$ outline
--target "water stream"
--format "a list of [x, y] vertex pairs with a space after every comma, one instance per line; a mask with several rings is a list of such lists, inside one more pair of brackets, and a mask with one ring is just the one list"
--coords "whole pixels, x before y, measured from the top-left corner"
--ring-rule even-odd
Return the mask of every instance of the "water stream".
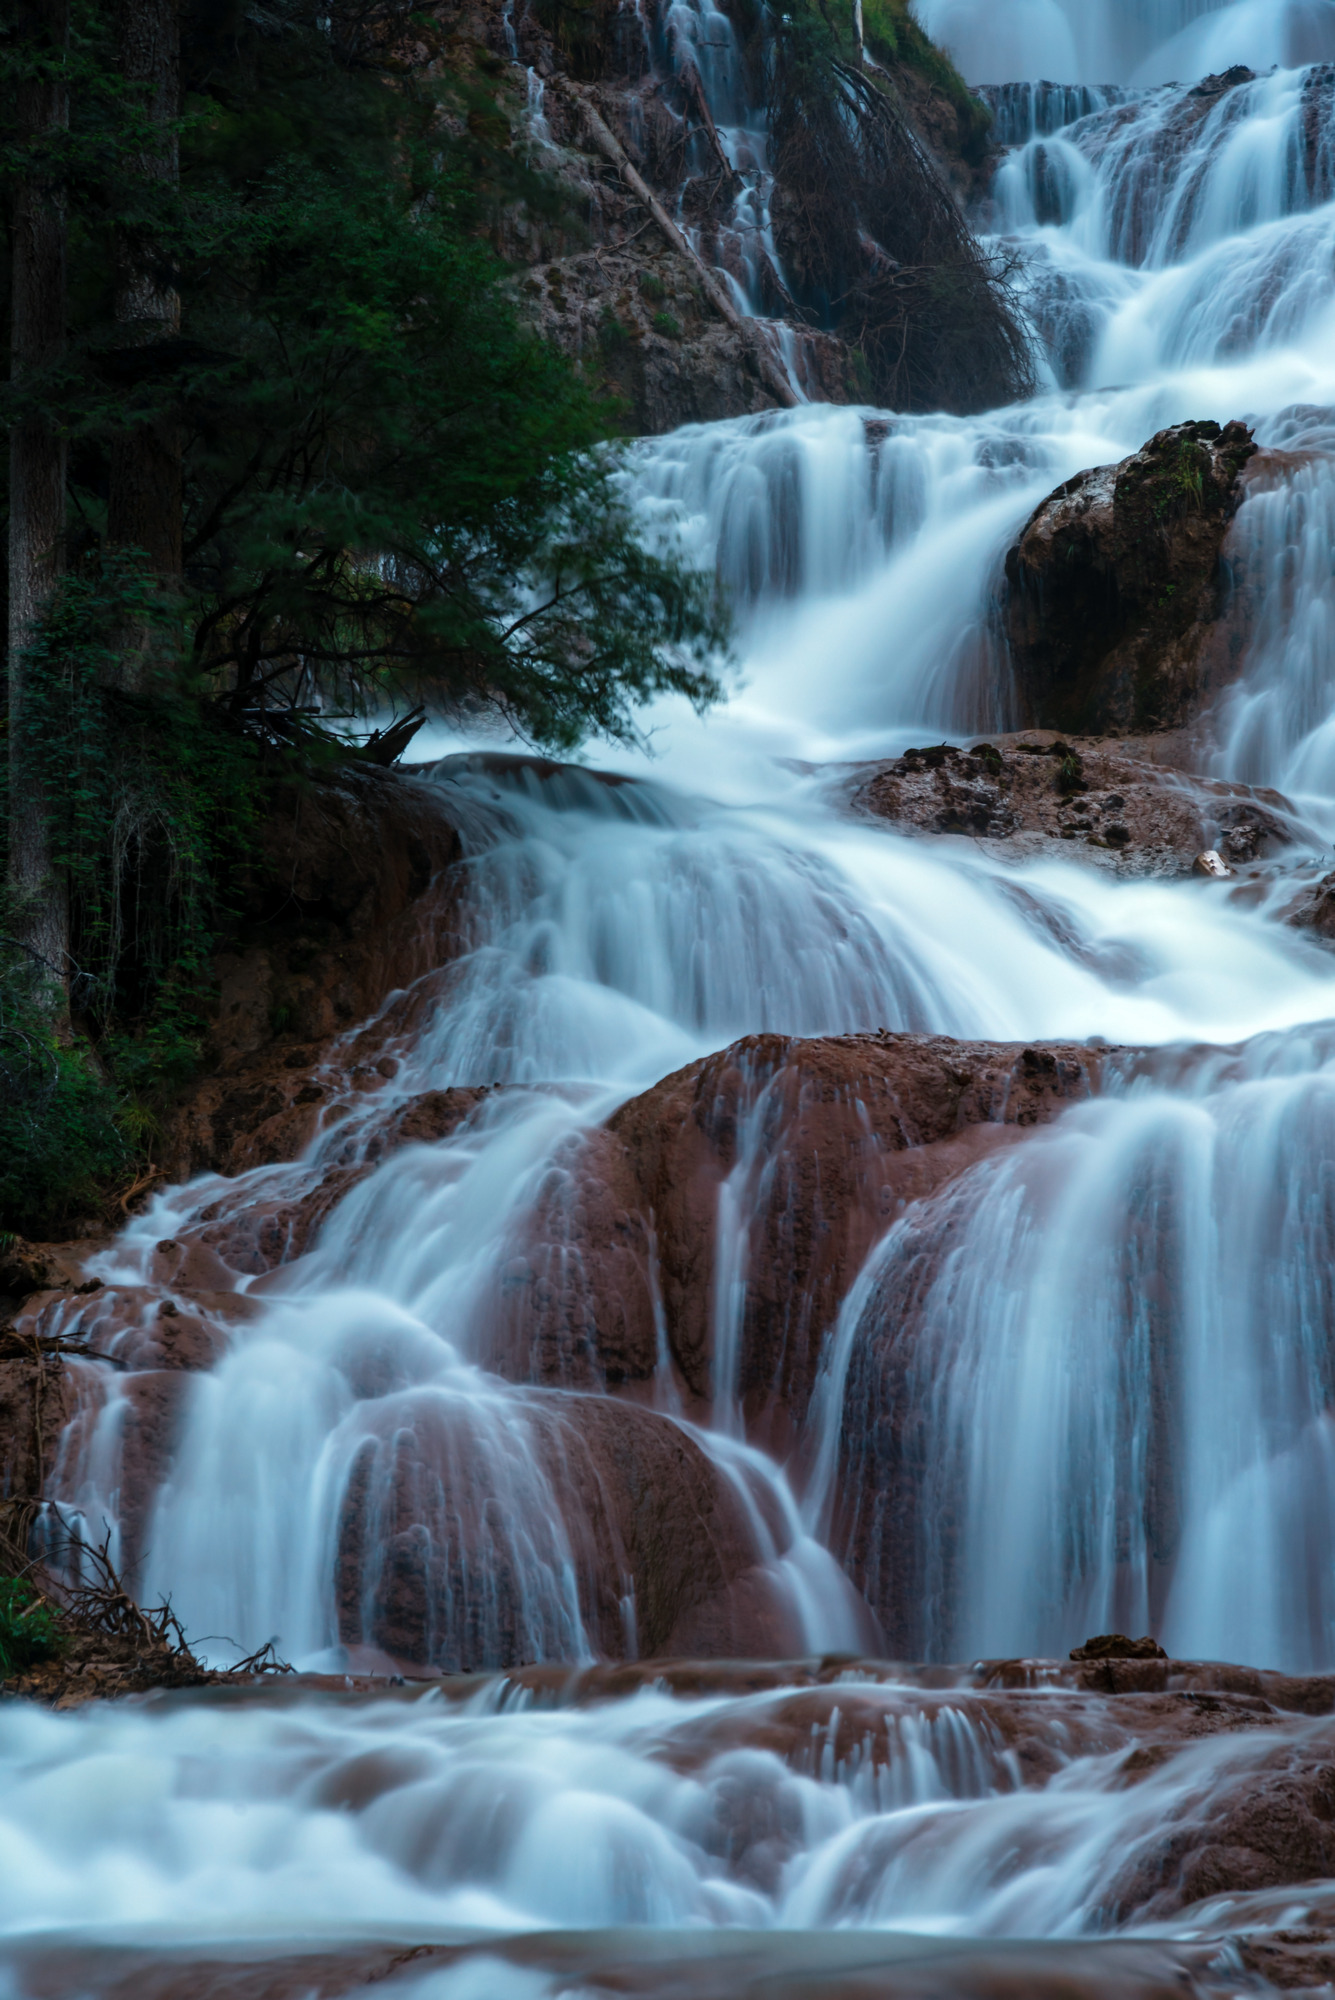
[[[57, 1474], [60, 1506], [135, 1555], [146, 1599], [168, 1592], [188, 1631], [220, 1662], [273, 1639], [300, 1666], [332, 1673], [412, 1659], [481, 1679], [380, 1698], [198, 1699], [66, 1716], [0, 1711], [0, 1934], [141, 1945], [463, 1938], [470, 1956], [421, 1980], [428, 2000], [529, 2000], [608, 1989], [496, 1944], [530, 1931], [912, 1932], [944, 1939], [1085, 1939], [1157, 1914], [1137, 1873], [1167, 1824], [1200, 1825], [1288, 1757], [1322, 1755], [1329, 1723], [1303, 1720], [1179, 1747], [1133, 1785], [1120, 1774], [1132, 1738], [1032, 1694], [1023, 1727], [1048, 1744], [1041, 1772], [1023, 1763], [1017, 1715], [961, 1675], [948, 1693], [855, 1678], [805, 1709], [792, 1690], [535, 1701], [485, 1671], [524, 1662], [637, 1658], [657, 1627], [608, 1512], [630, 1437], [693, 1467], [776, 1655], [869, 1652], [940, 1662], [1063, 1653], [1094, 1629], [1156, 1629], [1175, 1653], [1302, 1672], [1335, 1669], [1335, 1043], [1335, 956], [1277, 920], [1293, 878], [1325, 872], [1335, 824], [1335, 74], [1330, 0], [920, 0], [920, 16], [992, 95], [1009, 150], [979, 225], [1019, 252], [1045, 380], [1032, 402], [971, 419], [816, 407], [684, 430], [638, 448], [636, 504], [718, 565], [739, 606], [740, 651], [724, 706], [703, 720], [671, 701], [647, 716], [654, 754], [609, 757], [616, 783], [441, 734], [425, 773], [463, 837], [460, 951], [386, 1011], [384, 1088], [345, 1100], [301, 1162], [163, 1192], [99, 1262], [107, 1350], [119, 1354], [213, 1218], [280, 1210], [345, 1173], [300, 1258], [208, 1267], [213, 1366], [183, 1377], [173, 1450], [144, 1485], [137, 1376], [88, 1366]], [[1148, 878], [897, 833], [847, 813], [840, 769], [920, 743], [1006, 730], [1017, 712], [990, 611], [1005, 546], [1054, 485], [1184, 418], [1247, 419], [1284, 470], [1246, 502], [1233, 532], [1263, 605], [1243, 676], [1214, 719], [1213, 775], [1280, 788], [1299, 832], [1286, 879], [1240, 901], [1222, 884]], [[716, 1207], [710, 1393], [690, 1389], [667, 1351], [652, 1225], [638, 1252], [660, 1348], [632, 1395], [597, 1370], [555, 1379], [512, 1306], [542, 1239], [541, 1279], [573, 1325], [607, 1304], [587, 1256], [577, 1164], [619, 1105], [744, 1034], [827, 1035], [883, 1027], [998, 1040], [1087, 1039], [1162, 1053], [1110, 1066], [1105, 1093], [894, 1220], [824, 1332], [819, 1378], [790, 1464], [747, 1435], [737, 1371], [757, 1218], [773, 1195], [764, 1077], [748, 1101]], [[739, 298], [759, 299], [764, 158], [704, 14], [679, 3], [673, 31], [698, 51], [723, 141], [749, 175]], [[477, 1092], [448, 1131], [379, 1156], [386, 1112], [442, 1090]], [[1200, 99], [1193, 79], [1240, 62], [1259, 73]], [[1216, 1936], [1229, 1913], [1177, 1917], [1175, 1936]], [[874, 1551], [861, 1597], [844, 1569], [854, 1540]], [[884, 1513], [913, 1452], [915, 1507]]]

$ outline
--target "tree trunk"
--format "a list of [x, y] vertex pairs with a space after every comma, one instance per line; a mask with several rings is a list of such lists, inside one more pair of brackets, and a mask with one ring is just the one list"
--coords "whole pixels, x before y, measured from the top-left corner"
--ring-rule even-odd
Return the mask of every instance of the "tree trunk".
[[[56, 426], [31, 415], [11, 433], [9, 563], [9, 870], [18, 905], [14, 918], [21, 939], [64, 981], [68, 964], [68, 909], [66, 892], [52, 865], [48, 806], [41, 761], [25, 705], [30, 693], [25, 654], [62, 569], [65, 522], [65, 448]], [[66, 339], [66, 224], [63, 194], [57, 173], [34, 168], [20, 184], [12, 206], [12, 380], [19, 385], [60, 359]], [[20, 138], [31, 142], [59, 132], [68, 122], [68, 91], [63, 77], [24, 80], [15, 97]], [[68, 0], [18, 0], [13, 18], [20, 47], [62, 59], [68, 43]]]
[[[179, 425], [169, 416], [127, 426], [113, 441], [110, 457], [107, 539], [109, 544], [144, 552], [153, 570], [168, 583], [179, 576], [182, 563], [182, 451]], [[178, 0], [121, 0], [119, 46], [122, 72], [127, 82], [138, 87], [140, 102], [156, 133], [134, 165], [145, 182], [174, 185], [179, 178], [179, 144], [174, 124], [179, 116], [180, 40]], [[180, 298], [148, 232], [124, 230], [118, 239], [115, 314], [121, 342], [116, 364], [132, 395], [135, 382], [150, 387], [162, 369], [161, 345], [175, 340], [180, 330]], [[120, 684], [132, 688], [141, 684], [150, 634], [139, 629], [126, 634]]]

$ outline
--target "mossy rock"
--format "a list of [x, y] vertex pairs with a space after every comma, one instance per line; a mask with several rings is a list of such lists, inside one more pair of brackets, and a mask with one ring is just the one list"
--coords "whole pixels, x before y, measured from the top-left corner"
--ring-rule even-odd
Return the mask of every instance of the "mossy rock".
[[1245, 425], [1198, 421], [1163, 430], [1123, 464], [1082, 472], [1041, 502], [1007, 555], [1003, 616], [1024, 724], [1081, 734], [1140, 733], [1189, 723], [1242, 657], [1246, 604], [1231, 590], [1224, 554], [1227, 531], [1243, 495], [1242, 473], [1257, 449]]

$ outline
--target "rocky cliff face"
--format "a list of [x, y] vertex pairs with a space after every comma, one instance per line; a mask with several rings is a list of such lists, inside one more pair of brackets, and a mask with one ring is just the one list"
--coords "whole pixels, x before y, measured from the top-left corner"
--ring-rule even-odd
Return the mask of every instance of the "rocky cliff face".
[[[270, 799], [246, 882], [237, 886], [244, 911], [230, 947], [217, 961], [218, 998], [209, 1051], [211, 1078], [168, 1123], [161, 1163], [168, 1179], [183, 1179], [206, 1169], [235, 1174], [266, 1158], [290, 1158], [311, 1136], [332, 1084], [320, 1073], [333, 1039], [373, 1015], [387, 996], [448, 959], [453, 948], [453, 866], [461, 855], [459, 836], [442, 811], [439, 791], [400, 772], [349, 763], [328, 776], [280, 791]], [[384, 1080], [351, 1052], [339, 1074], [362, 1068], [367, 1088]], [[379, 1046], [373, 1060], [389, 1062]]]
[[517, 271], [518, 294], [536, 326], [624, 400], [630, 429], [646, 434], [798, 400], [877, 401], [902, 407], [980, 408], [1013, 396], [1028, 377], [1027, 353], [1006, 301], [962, 220], [961, 201], [975, 191], [986, 155], [986, 115], [952, 78], [953, 95], [908, 62], [890, 58], [862, 73], [833, 57], [795, 66], [784, 54], [790, 16], [779, 23], [740, 0], [708, 18], [651, 2], [639, 10], [486, 0], [436, 0], [399, 33], [400, 61], [444, 82], [457, 134], [476, 143], [480, 175], [494, 182], [493, 240]]

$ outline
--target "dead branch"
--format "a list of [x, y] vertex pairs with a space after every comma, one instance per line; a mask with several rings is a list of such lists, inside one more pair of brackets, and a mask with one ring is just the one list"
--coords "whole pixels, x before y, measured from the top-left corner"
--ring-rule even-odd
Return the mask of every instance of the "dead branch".
[[286, 1675], [296, 1673], [294, 1667], [277, 1653], [275, 1641], [271, 1639], [245, 1658], [235, 1663], [225, 1671], [232, 1676], [273, 1674]]
[[110, 1557], [111, 1531], [109, 1527], [101, 1544], [92, 1544], [67, 1527], [62, 1552], [67, 1562], [71, 1560], [79, 1573], [91, 1568], [91, 1580], [61, 1584], [60, 1594], [66, 1613], [84, 1628], [111, 1636], [137, 1640], [154, 1650], [164, 1649], [194, 1658], [169, 1599], [149, 1611], [140, 1606], [126, 1588]]

